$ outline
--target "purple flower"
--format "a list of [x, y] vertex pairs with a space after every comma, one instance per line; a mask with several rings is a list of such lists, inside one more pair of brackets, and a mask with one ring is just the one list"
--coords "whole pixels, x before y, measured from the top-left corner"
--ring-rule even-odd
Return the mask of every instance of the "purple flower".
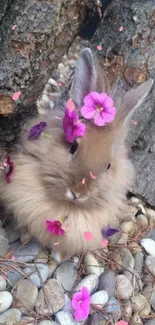
[[90, 296], [88, 291], [86, 287], [83, 287], [81, 291], [74, 294], [72, 300], [72, 306], [75, 311], [74, 316], [76, 321], [80, 321], [86, 319], [88, 317], [90, 310]]
[[113, 235], [118, 232], [119, 232], [119, 230], [115, 228], [107, 228], [107, 230], [103, 229], [101, 231], [104, 238], [107, 238]]
[[33, 140], [37, 138], [38, 138], [38, 137], [45, 129], [47, 125], [48, 124], [44, 121], [41, 121], [39, 124], [35, 125], [30, 129], [29, 133], [28, 140]]
[[114, 106], [112, 98], [110, 97], [105, 93], [103, 93], [91, 92], [91, 93], [84, 97], [84, 104], [86, 104], [82, 107], [81, 108], [81, 113], [84, 118], [89, 119], [93, 119], [95, 124], [99, 126], [102, 126], [113, 121], [116, 113], [116, 110]]
[[79, 137], [83, 137], [85, 133], [86, 127], [86, 125], [85, 124], [80, 122], [78, 115], [75, 111], [76, 110], [69, 110], [66, 106], [65, 110], [65, 114], [63, 120], [63, 127], [65, 135], [65, 138], [67, 142], [72, 143]]
[[62, 229], [62, 225], [60, 221], [56, 220], [46, 220], [46, 228], [48, 232], [50, 232], [55, 235], [60, 236], [64, 235], [65, 233], [66, 232]]
[[14, 168], [14, 164], [11, 160], [11, 159], [10, 155], [7, 155], [7, 159], [6, 162], [9, 167], [9, 169], [6, 175], [6, 179], [7, 183], [10, 183], [12, 180], [12, 176]]

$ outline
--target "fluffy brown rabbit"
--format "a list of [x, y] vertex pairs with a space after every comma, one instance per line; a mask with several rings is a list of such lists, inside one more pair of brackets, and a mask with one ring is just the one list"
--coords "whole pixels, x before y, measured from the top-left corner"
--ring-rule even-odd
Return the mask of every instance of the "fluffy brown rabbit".
[[[124, 206], [127, 183], [131, 185], [133, 178], [133, 167], [126, 154], [125, 139], [127, 132], [127, 119], [129, 115], [147, 95], [151, 88], [153, 83], [151, 78], [137, 88], [128, 92], [121, 98], [117, 98], [117, 94], [113, 97], [117, 112], [114, 121], [106, 126], [100, 127], [96, 126], [90, 121], [86, 122], [86, 132], [83, 138], [75, 144], [69, 144], [65, 139], [61, 120], [55, 118], [55, 114], [62, 118], [65, 113], [58, 107], [56, 113], [51, 110], [48, 115], [43, 118], [42, 116], [30, 121], [27, 129], [22, 131], [21, 137], [25, 152], [11, 155], [15, 167], [11, 184], [7, 184], [5, 179], [1, 180], [0, 193], [0, 198], [8, 212], [13, 214], [26, 240], [28, 233], [43, 245], [50, 248], [54, 257], [58, 260], [66, 259], [74, 254], [101, 248], [101, 244], [103, 240], [101, 232], [102, 228], [119, 226], [119, 220]], [[75, 103], [77, 112], [83, 104], [83, 99], [85, 95], [94, 90], [105, 93], [106, 87], [101, 81], [102, 72], [97, 73], [91, 49], [86, 48], [81, 53], [76, 66], [71, 95]], [[46, 230], [46, 220], [59, 220], [66, 216], [63, 226], [66, 233], [62, 236], [55, 236]], [[42, 134], [37, 139], [28, 141], [29, 128], [43, 120], [47, 122], [46, 132], [47, 138]], [[84, 238], [84, 231], [93, 233], [93, 238], [90, 242]], [[90, 171], [95, 175], [96, 179], [90, 178]], [[81, 184], [84, 177], [86, 184]], [[52, 244], [59, 242], [57, 246]]]

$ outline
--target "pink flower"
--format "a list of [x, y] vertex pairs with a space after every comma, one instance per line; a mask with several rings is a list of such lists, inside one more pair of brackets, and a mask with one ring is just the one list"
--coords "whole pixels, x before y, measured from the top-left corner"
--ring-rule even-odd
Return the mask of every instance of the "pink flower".
[[46, 220], [46, 227], [47, 231], [53, 233], [54, 235], [61, 236], [65, 234], [65, 232], [62, 228], [62, 225], [60, 221], [56, 220]]
[[110, 97], [105, 93], [103, 93], [91, 92], [91, 93], [84, 97], [84, 104], [86, 104], [82, 107], [81, 108], [81, 113], [84, 118], [89, 119], [93, 119], [95, 124], [99, 126], [102, 126], [108, 123], [111, 123], [113, 120], [115, 116], [116, 110], [114, 106], [112, 98]]
[[75, 315], [74, 313], [75, 319], [76, 321], [80, 321], [86, 319], [88, 317], [90, 310], [90, 296], [88, 291], [86, 287], [83, 287], [81, 291], [74, 294], [72, 300], [72, 306], [75, 311]]
[[79, 137], [83, 137], [85, 133], [86, 127], [86, 125], [85, 124], [80, 122], [78, 115], [75, 111], [75, 110], [70, 111], [66, 106], [65, 113], [63, 120], [63, 127], [65, 135], [65, 139], [70, 143], [72, 143]]

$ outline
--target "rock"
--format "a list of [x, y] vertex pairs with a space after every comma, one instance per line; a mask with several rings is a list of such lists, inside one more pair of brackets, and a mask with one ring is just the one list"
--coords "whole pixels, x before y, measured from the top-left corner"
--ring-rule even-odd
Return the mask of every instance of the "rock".
[[150, 299], [150, 303], [153, 309], [155, 310], [155, 287], [152, 291], [151, 298]]
[[77, 278], [77, 271], [75, 267], [74, 263], [67, 261], [62, 263], [61, 263], [56, 270], [54, 274], [54, 276], [56, 279], [62, 286], [65, 291], [70, 291], [72, 290], [74, 285]]
[[123, 306], [123, 319], [128, 322], [131, 318], [132, 314], [132, 305], [130, 301], [131, 300], [127, 301], [124, 302], [122, 308]]
[[141, 277], [138, 272], [134, 269], [130, 268], [127, 269], [129, 270], [126, 270], [123, 272], [126, 277], [128, 278], [132, 285], [134, 289], [134, 290], [139, 291], [141, 291], [143, 286], [142, 279], [141, 281]]
[[107, 320], [105, 319], [104, 315], [100, 314], [96, 312], [95, 312], [89, 316], [88, 320], [87, 325], [105, 325], [107, 324]]
[[132, 205], [136, 206], [137, 208], [138, 204], [142, 203], [140, 202], [142, 201], [138, 198], [134, 196], [133, 195], [130, 199], [132, 203]]
[[154, 276], [155, 276], [155, 257], [149, 256], [147, 256], [145, 260], [145, 265], [148, 271]]
[[33, 240], [30, 241], [30, 242], [22, 246], [16, 251], [14, 255], [16, 259], [16, 260], [26, 262], [30, 262], [34, 260], [35, 258], [40, 252], [42, 248], [41, 247], [38, 243]]
[[151, 283], [147, 284], [143, 289], [143, 294], [148, 301], [150, 301], [150, 300], [152, 293], [153, 290], [152, 285]]
[[128, 239], [128, 234], [126, 233], [122, 233], [118, 241], [118, 244], [121, 245], [127, 245]]
[[8, 240], [6, 236], [5, 230], [0, 226], [0, 254], [1, 256], [5, 256], [7, 254], [8, 250]]
[[144, 254], [141, 252], [139, 252], [134, 255], [135, 263], [135, 268], [134, 266], [135, 270], [139, 273], [140, 276], [142, 274], [144, 259]]
[[148, 221], [147, 217], [143, 214], [139, 214], [136, 219], [137, 219], [137, 222], [138, 228], [142, 229], [146, 229], [144, 228], [148, 227]]
[[130, 234], [128, 235], [132, 236], [136, 233], [137, 229], [137, 224], [132, 221], [127, 221], [123, 222], [121, 226], [121, 230], [125, 233]]
[[118, 269], [121, 270], [123, 270], [125, 268], [130, 268], [128, 267], [134, 268], [134, 259], [132, 255], [128, 249], [124, 247], [122, 247], [117, 249], [112, 253], [112, 255], [111, 256], [113, 260], [116, 264]]
[[144, 246], [145, 251], [150, 255], [154, 257], [155, 257], [155, 241], [150, 238], [145, 238], [141, 240], [141, 244], [143, 248]]
[[19, 271], [23, 272], [21, 271], [23, 270], [19, 267], [18, 266], [18, 270], [13, 269], [8, 271], [7, 273], [7, 277], [9, 281], [8, 280], [8, 284], [12, 286], [12, 287], [23, 277], [22, 273], [20, 273]]
[[15, 298], [15, 307], [20, 309], [23, 315], [30, 315], [30, 311], [34, 308], [38, 294], [38, 289], [34, 283], [31, 280], [27, 279], [22, 279], [18, 284], [16, 288]]
[[38, 265], [30, 264], [29, 263], [29, 267], [24, 268], [23, 272], [27, 275], [32, 282], [39, 288], [43, 286], [43, 285], [46, 281], [48, 277], [48, 265], [43, 264], [39, 263], [36, 264]]
[[[25, 325], [25, 324], [28, 325], [35, 325], [35, 319], [32, 317], [24, 316], [22, 317], [21, 318], [21, 325]], [[24, 323], [22, 324], [22, 320]]]
[[35, 259], [35, 263], [47, 264], [48, 260], [48, 255], [45, 251], [41, 251], [36, 257]]
[[154, 319], [150, 320], [149, 320], [145, 322], [145, 325], [154, 325], [155, 324]]
[[128, 300], [131, 296], [133, 292], [133, 287], [130, 280], [125, 276], [126, 275], [121, 274], [116, 277], [116, 288], [117, 294], [120, 299]]
[[13, 219], [13, 221], [9, 220], [9, 222], [5, 227], [5, 231], [8, 239], [8, 243], [10, 244], [14, 242], [20, 238], [20, 233], [16, 223]]
[[69, 296], [66, 294], [65, 295], [65, 304], [63, 308], [63, 311], [67, 312], [73, 315], [74, 310], [72, 308], [71, 300]]
[[97, 260], [93, 255], [93, 254], [89, 252], [85, 254], [84, 259], [85, 269], [88, 274], [97, 274], [95, 275], [99, 277], [104, 271], [104, 268], [99, 264]]
[[55, 315], [56, 319], [60, 325], [84, 325], [85, 323], [85, 321], [81, 321], [79, 322], [75, 321], [72, 315], [66, 312], [62, 311], [59, 312]]
[[73, 256], [72, 261], [74, 264], [74, 265], [78, 266], [79, 262], [79, 260], [80, 260], [78, 256]]
[[6, 287], [7, 284], [6, 281], [3, 276], [0, 275], [0, 291], [4, 291]]
[[143, 317], [149, 315], [150, 311], [151, 313], [151, 308], [149, 303], [145, 297], [141, 294], [139, 293], [135, 293], [132, 299], [133, 309], [134, 311], [139, 313], [139, 315]]
[[38, 325], [57, 325], [54, 321], [48, 320], [44, 320], [40, 322], [39, 321]]
[[98, 308], [101, 308], [107, 303], [108, 299], [108, 295], [106, 291], [102, 290], [100, 291], [99, 291], [95, 293], [91, 296], [91, 304], [93, 304], [97, 305]]
[[0, 294], [0, 314], [4, 312], [8, 309], [9, 309], [12, 303], [13, 298], [12, 297], [12, 296], [9, 292], [5, 291], [1, 291]]
[[155, 229], [151, 229], [151, 231], [150, 229], [148, 233], [147, 231], [146, 237], [151, 239], [154, 240], [155, 240]]
[[79, 291], [83, 288], [81, 287], [87, 287], [89, 293], [91, 294], [95, 292], [98, 286], [99, 281], [98, 277], [94, 274], [91, 274], [87, 276], [78, 283], [74, 290], [74, 292]]
[[0, 316], [0, 324], [11, 325], [15, 325], [20, 321], [21, 317], [21, 313], [19, 309], [12, 308], [6, 311], [2, 314]]
[[56, 269], [58, 265], [58, 264], [55, 259], [51, 259], [48, 264], [48, 278], [52, 278], [51, 277]]
[[134, 313], [136, 314], [133, 314], [131, 321], [131, 325], [143, 325], [143, 323], [139, 315], [137, 314], [139, 313]]
[[142, 251], [142, 247], [137, 243], [132, 241], [133, 242], [129, 242], [128, 245], [128, 249], [130, 249], [131, 253], [134, 254], [135, 254]]
[[104, 307], [104, 309], [103, 309], [105, 313], [110, 314], [110, 317], [114, 318], [115, 322], [116, 321], [120, 318], [121, 314], [121, 310], [119, 301], [113, 297], [109, 298], [109, 299], [107, 303]]
[[[39, 315], [52, 315], [62, 309], [65, 304], [65, 299], [63, 290], [61, 286], [56, 279], [49, 279], [45, 285], [44, 284], [44, 289], [41, 289], [39, 292], [35, 307], [35, 308]], [[46, 298], [44, 294], [44, 292], [46, 294]]]
[[99, 279], [99, 283], [98, 290], [104, 290], [108, 293], [109, 297], [110, 297], [114, 296], [115, 292], [115, 288], [116, 280], [115, 272], [109, 269], [105, 271], [104, 274], [101, 275]]
[[20, 240], [16, 240], [16, 241], [10, 244], [9, 247], [8, 252], [11, 252], [12, 254], [15, 253], [16, 250], [20, 249], [21, 245], [21, 244]]

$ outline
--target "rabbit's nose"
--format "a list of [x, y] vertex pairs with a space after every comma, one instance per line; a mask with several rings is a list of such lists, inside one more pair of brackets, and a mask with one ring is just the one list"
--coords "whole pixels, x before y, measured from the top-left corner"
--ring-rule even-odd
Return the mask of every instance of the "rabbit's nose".
[[79, 196], [77, 192], [76, 194], [73, 190], [67, 189], [66, 194], [67, 198], [68, 198], [72, 200], [76, 200]]

